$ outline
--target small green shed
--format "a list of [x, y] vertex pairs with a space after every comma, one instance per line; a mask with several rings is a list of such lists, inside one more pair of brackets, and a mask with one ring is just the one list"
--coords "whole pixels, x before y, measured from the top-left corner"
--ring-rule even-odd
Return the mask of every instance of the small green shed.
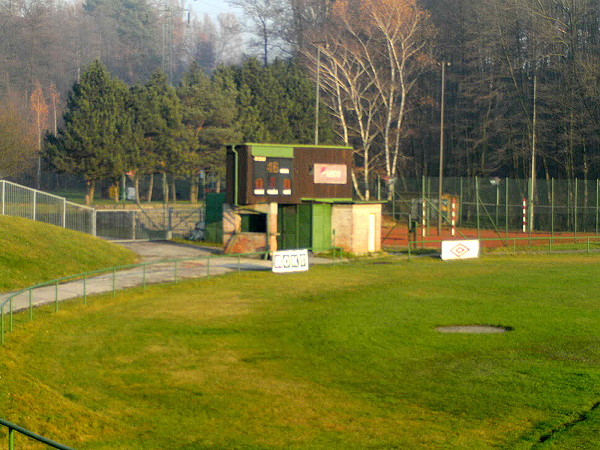
[[283, 250], [288, 249], [311, 248], [315, 251], [324, 251], [330, 249], [332, 244], [331, 212], [332, 208], [331, 203], [302, 203], [304, 204], [282, 205], [278, 205], [278, 248]]

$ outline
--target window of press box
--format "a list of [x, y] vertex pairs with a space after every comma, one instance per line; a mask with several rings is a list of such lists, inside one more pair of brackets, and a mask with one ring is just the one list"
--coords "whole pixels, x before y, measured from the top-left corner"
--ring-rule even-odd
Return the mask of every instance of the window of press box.
[[267, 214], [256, 213], [254, 214], [241, 214], [241, 232], [248, 232], [267, 233]]

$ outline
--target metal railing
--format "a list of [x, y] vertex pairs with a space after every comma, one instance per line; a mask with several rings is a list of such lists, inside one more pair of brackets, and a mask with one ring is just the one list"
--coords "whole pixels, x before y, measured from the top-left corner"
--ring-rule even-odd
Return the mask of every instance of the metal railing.
[[[225, 255], [208, 255], [202, 258], [190, 258], [166, 260], [114, 267], [92, 271], [53, 280], [25, 288], [9, 295], [0, 305], [0, 344], [4, 346], [6, 330], [6, 315], [8, 315], [8, 332], [13, 332], [14, 314], [27, 309], [29, 321], [33, 320], [33, 310], [35, 305], [33, 294], [36, 289], [49, 289], [53, 291], [54, 301], [54, 310], [57, 311], [60, 300], [60, 286], [68, 282], [79, 282], [81, 286], [81, 295], [66, 294], [71, 298], [82, 298], [85, 305], [90, 292], [90, 283], [104, 275], [104, 280], [100, 279], [105, 288], [93, 293], [101, 293], [112, 292], [113, 298], [118, 290], [138, 286], [146, 287], [150, 282], [171, 282], [176, 283], [183, 278], [206, 276], [221, 272], [216, 268], [225, 266], [212, 263], [215, 259], [224, 262], [229, 265], [225, 269], [236, 269], [240, 273], [244, 264], [248, 265], [254, 261], [263, 261], [259, 257], [266, 259], [270, 252]], [[19, 433], [57, 449], [69, 450], [73, 449], [36, 434], [10, 422], [0, 419], [0, 425], [8, 427], [8, 450], [14, 450], [15, 440], [15, 433]], [[333, 262], [343, 258], [341, 249], [336, 247], [331, 248]], [[16, 299], [21, 296], [25, 296], [25, 307], [20, 307]], [[160, 281], [156, 281], [156, 274], [160, 274]], [[252, 258], [256, 259], [243, 261], [242, 258]], [[267, 265], [261, 265], [262, 269], [266, 269]], [[109, 284], [106, 290], [106, 283], [107, 279]], [[47, 300], [40, 304], [48, 304]], [[119, 285], [119, 275], [122, 283]], [[139, 273], [134, 273], [137, 268]]]
[[0, 214], [25, 218], [95, 235], [95, 212], [94, 208], [67, 201], [65, 198], [23, 186], [4, 180], [0, 180]]
[[30, 438], [34, 440], [42, 443], [53, 448], [63, 450], [74, 450], [74, 449], [65, 445], [58, 443], [28, 430], [15, 424], [0, 418], [0, 424], [8, 429], [8, 450], [14, 450], [15, 446], [15, 433], [19, 433]]
[[[265, 262], [270, 252], [223, 255], [209, 255], [202, 257], [163, 260], [108, 268], [82, 273], [37, 284], [12, 293], [0, 304], [0, 345], [4, 345], [6, 332], [13, 332], [14, 322], [14, 314], [20, 311], [28, 311], [28, 321], [33, 320], [34, 307], [42, 305], [54, 305], [54, 312], [58, 311], [60, 302], [68, 299], [81, 298], [86, 305], [89, 294], [112, 293], [115, 297], [117, 291], [139, 286], [145, 289], [148, 284], [170, 282], [176, 283], [185, 278], [195, 278], [243, 270], [264, 270], [271, 268]], [[334, 262], [342, 259], [342, 250], [336, 247], [331, 247], [332, 257]], [[65, 287], [67, 282], [69, 289], [61, 293], [61, 286]]]
[[4, 180], [0, 180], [0, 215], [21, 217], [62, 227], [106, 238], [136, 240], [166, 239], [173, 235], [184, 237], [194, 229], [197, 222], [204, 222], [204, 207], [184, 208], [177, 208], [165, 206], [161, 208], [143, 208], [140, 204], [138, 209], [98, 209], [71, 202], [62, 197], [37, 190]]

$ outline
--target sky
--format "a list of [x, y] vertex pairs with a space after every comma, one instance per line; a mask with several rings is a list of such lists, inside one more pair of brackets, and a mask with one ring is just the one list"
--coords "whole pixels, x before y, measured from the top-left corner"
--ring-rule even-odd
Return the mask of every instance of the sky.
[[190, 4], [192, 9], [200, 19], [204, 14], [208, 14], [213, 20], [217, 18], [218, 14], [226, 12], [231, 12], [239, 14], [239, 10], [237, 10], [228, 5], [224, 0], [190, 0], [188, 4]]

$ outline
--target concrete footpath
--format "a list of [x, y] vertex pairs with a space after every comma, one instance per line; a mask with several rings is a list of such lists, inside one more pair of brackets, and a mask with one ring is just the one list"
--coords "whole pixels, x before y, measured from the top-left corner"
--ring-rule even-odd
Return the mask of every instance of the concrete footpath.
[[[172, 282], [184, 279], [212, 276], [238, 271], [271, 271], [271, 261], [261, 259], [232, 257], [219, 254], [219, 250], [163, 241], [135, 241], [118, 243], [132, 250], [140, 256], [140, 262], [153, 264], [100, 275], [59, 284], [34, 289], [30, 293], [22, 293], [12, 299], [12, 312], [23, 310], [33, 306], [38, 306], [80, 297], [109, 292], [149, 284]], [[316, 264], [333, 263], [330, 259], [318, 258], [311, 256], [308, 264]], [[0, 305], [11, 294], [0, 294]], [[4, 309], [4, 314], [9, 311], [8, 303]], [[173, 262], [178, 259], [186, 259], [185, 261]]]

